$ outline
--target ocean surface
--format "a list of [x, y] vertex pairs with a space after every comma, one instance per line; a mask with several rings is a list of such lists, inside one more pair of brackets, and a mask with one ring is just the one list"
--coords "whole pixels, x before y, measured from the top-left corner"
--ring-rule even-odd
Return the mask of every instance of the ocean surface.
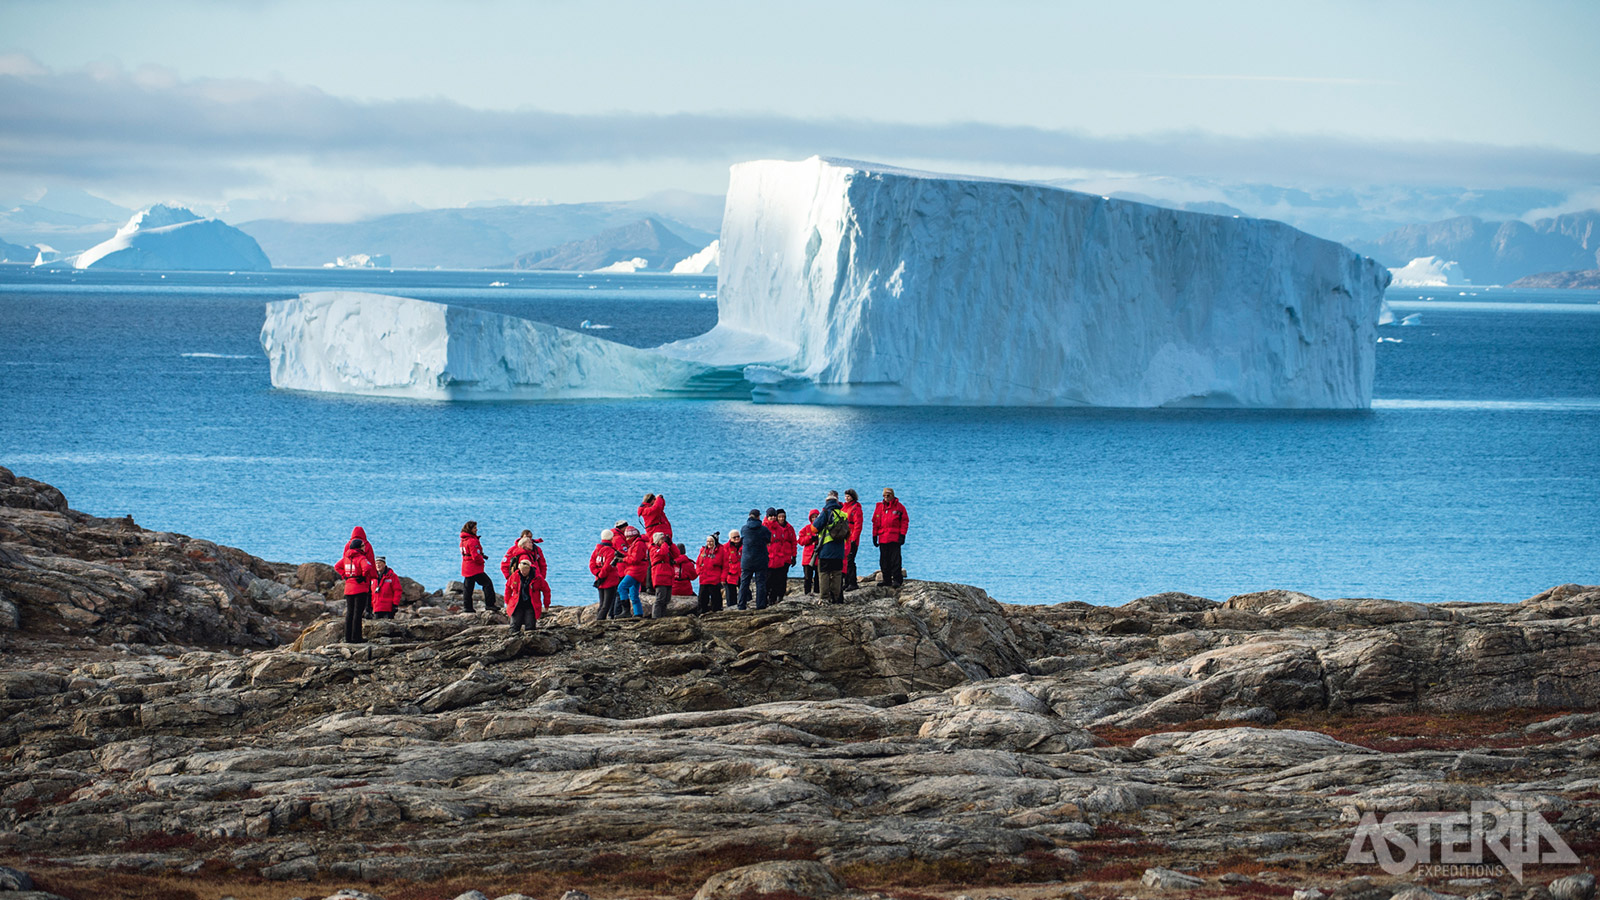
[[[645, 491], [665, 493], [676, 533], [693, 550], [711, 530], [729, 533], [752, 507], [783, 506], [798, 523], [829, 488], [857, 488], [869, 508], [886, 485], [897, 489], [913, 519], [904, 559], [911, 577], [972, 583], [1011, 603], [1117, 603], [1168, 589], [1215, 598], [1275, 587], [1327, 597], [1517, 601], [1557, 583], [1600, 581], [1600, 292], [1481, 289], [1390, 290], [1395, 312], [1421, 321], [1380, 328], [1375, 409], [1353, 413], [784, 407], [725, 401], [446, 403], [362, 399], [272, 390], [258, 337], [265, 302], [320, 288], [363, 289], [474, 306], [576, 328], [588, 320], [604, 336], [642, 347], [703, 332], [716, 322], [714, 277], [546, 273], [286, 270], [241, 274], [47, 272], [0, 266], [0, 465], [59, 486], [77, 509], [228, 543], [273, 560], [334, 562], [352, 525], [362, 524], [397, 571], [437, 588], [458, 577], [457, 529], [476, 518], [494, 561], [523, 526], [543, 535], [557, 603], [593, 600], [586, 560], [601, 528], [632, 514]], [[877, 568], [871, 544], [862, 548], [862, 570]]]

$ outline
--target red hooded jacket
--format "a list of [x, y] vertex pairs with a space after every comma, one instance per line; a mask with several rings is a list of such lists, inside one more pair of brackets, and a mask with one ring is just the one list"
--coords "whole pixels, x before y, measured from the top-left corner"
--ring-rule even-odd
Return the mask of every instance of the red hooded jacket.
[[859, 544], [860, 535], [863, 529], [864, 517], [861, 504], [855, 501], [849, 501], [840, 505], [846, 513], [848, 518], [850, 533], [849, 541], [851, 545]]
[[501, 563], [501, 570], [504, 577], [509, 579], [511, 574], [519, 559], [524, 556], [530, 559], [533, 565], [535, 575], [542, 579], [547, 578], [548, 573], [547, 562], [542, 551], [538, 546], [539, 540], [535, 538], [533, 550], [526, 550], [521, 547], [520, 542], [514, 542], [512, 546], [506, 551]]
[[[543, 611], [550, 607], [550, 590], [547, 582], [536, 574], [530, 573], [529, 579], [530, 587], [530, 598], [533, 603], [533, 611], [537, 621]], [[519, 567], [513, 570], [506, 583], [505, 598], [505, 609], [508, 614], [515, 611], [519, 598], [522, 585], [522, 575]]]
[[780, 524], [775, 517], [764, 520], [765, 524], [772, 537], [768, 547], [769, 569], [792, 565], [796, 557], [797, 537], [793, 526], [786, 522]]
[[630, 576], [642, 584], [645, 580], [647, 572], [650, 566], [650, 549], [644, 538], [638, 536], [628, 546], [624, 555], [623, 576]]
[[650, 547], [650, 571], [652, 583], [659, 587], [673, 584], [676, 577], [676, 569], [679, 559], [687, 561], [687, 557], [678, 552], [675, 544], [668, 540]]
[[696, 564], [685, 555], [680, 555], [676, 564], [673, 582], [672, 595], [677, 596], [695, 596], [693, 581], [697, 578], [698, 572]]
[[615, 588], [623, 576], [619, 565], [620, 555], [611, 543], [602, 541], [596, 545], [591, 555], [589, 567], [600, 588]]
[[880, 543], [898, 543], [904, 540], [909, 529], [909, 515], [903, 504], [897, 498], [888, 504], [881, 501], [876, 504], [872, 521], [872, 532], [874, 541]]
[[741, 575], [742, 544], [737, 544], [730, 540], [722, 545], [722, 584], [737, 585]]
[[377, 612], [393, 612], [402, 601], [403, 595], [403, 585], [398, 575], [391, 569], [386, 568], [380, 576], [375, 573], [375, 587], [371, 599], [372, 611]]
[[460, 549], [462, 558], [461, 567], [461, 573], [464, 578], [482, 574], [485, 569], [485, 556], [478, 536], [463, 530], [460, 534]]
[[648, 504], [642, 504], [637, 508], [637, 513], [644, 527], [644, 533], [647, 540], [651, 539], [655, 533], [666, 533], [670, 540], [672, 533], [671, 526], [664, 512], [665, 504], [664, 495], [656, 495], [653, 501]]
[[345, 596], [370, 593], [372, 581], [376, 578], [375, 566], [367, 558], [361, 549], [347, 548], [341, 560], [335, 567], [337, 574], [345, 579], [344, 590]]
[[696, 562], [697, 571], [702, 585], [716, 585], [722, 583], [722, 571], [723, 545], [719, 544], [715, 547], [701, 547]]
[[[813, 565], [813, 559], [816, 547], [816, 530], [809, 522], [798, 532], [797, 543], [801, 550], [801, 563], [805, 566]], [[812, 516], [816, 516], [816, 511], [812, 511]]]

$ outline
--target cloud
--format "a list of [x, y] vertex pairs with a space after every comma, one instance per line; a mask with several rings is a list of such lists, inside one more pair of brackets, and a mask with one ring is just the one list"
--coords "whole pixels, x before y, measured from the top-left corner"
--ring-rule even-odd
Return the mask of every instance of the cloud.
[[660, 160], [733, 160], [763, 156], [839, 155], [893, 162], [906, 159], [1169, 175], [1308, 184], [1446, 184], [1572, 187], [1600, 184], [1600, 155], [1549, 148], [1453, 142], [1402, 142], [1328, 135], [1227, 136], [1194, 132], [1118, 137], [982, 122], [919, 124], [730, 113], [571, 115], [538, 110], [486, 111], [436, 97], [370, 102], [335, 96], [315, 88], [276, 80], [183, 79], [162, 69], [129, 70], [105, 65], [75, 71], [52, 72], [24, 57], [0, 57], [0, 172], [103, 182], [120, 179], [183, 179], [185, 183], [235, 187], [259, 182], [273, 162], [341, 166], [473, 168]]

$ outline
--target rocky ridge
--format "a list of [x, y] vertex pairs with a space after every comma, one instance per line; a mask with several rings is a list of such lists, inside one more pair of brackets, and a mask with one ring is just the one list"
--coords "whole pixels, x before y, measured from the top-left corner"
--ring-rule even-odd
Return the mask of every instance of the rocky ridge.
[[[1517, 804], [1546, 816], [1583, 863], [1533, 869], [1544, 881], [1593, 871], [1600, 839], [1600, 588], [1565, 584], [1521, 603], [1417, 604], [1267, 591], [1218, 602], [1173, 592], [1116, 606], [1003, 606], [973, 587], [913, 581], [897, 592], [869, 583], [840, 607], [794, 597], [767, 611], [596, 623], [592, 609], [558, 608], [537, 631], [512, 636], [496, 615], [453, 613], [417, 602], [397, 620], [369, 624], [367, 644], [347, 645], [316, 586], [321, 573], [69, 511], [57, 491], [7, 474], [0, 482], [0, 588], [19, 613], [0, 636], [9, 652], [68, 624], [98, 640], [96, 653], [63, 645], [0, 673], [0, 858], [60, 886], [88, 872], [136, 873], [138, 877], [406, 885], [470, 877], [507, 885], [583, 884], [596, 893], [672, 893], [745, 862], [819, 863], [839, 881], [803, 891], [1032, 882], [1090, 895], [1287, 896], [1297, 890], [1388, 899], [1413, 885], [1343, 859], [1364, 813], [1466, 810], [1475, 800]], [[1507, 876], [1463, 886], [1442, 875], [1417, 882], [1457, 896], [1535, 896]], [[60, 604], [98, 616], [78, 624]]]

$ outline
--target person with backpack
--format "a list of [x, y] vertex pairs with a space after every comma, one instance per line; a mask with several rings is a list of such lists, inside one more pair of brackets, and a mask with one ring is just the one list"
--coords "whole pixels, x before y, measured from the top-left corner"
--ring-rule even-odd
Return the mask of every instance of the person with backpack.
[[766, 587], [769, 564], [769, 549], [771, 534], [763, 523], [760, 510], [752, 509], [740, 531], [742, 550], [740, 562], [741, 570], [738, 595], [738, 609], [745, 610], [752, 602], [757, 610], [764, 609], [766, 605]]
[[501, 568], [503, 576], [508, 580], [518, 559], [525, 556], [532, 561], [535, 573], [541, 578], [546, 578], [548, 574], [547, 563], [541, 549], [537, 545], [543, 541], [533, 536], [531, 530], [525, 528], [519, 537], [502, 557]]
[[808, 595], [816, 593], [818, 586], [817, 570], [814, 558], [818, 533], [814, 522], [820, 511], [816, 509], [810, 509], [806, 523], [797, 535], [797, 546], [800, 551], [800, 559], [803, 571], [803, 594]]
[[737, 607], [738, 588], [742, 573], [743, 541], [740, 529], [731, 529], [729, 538], [722, 548], [723, 583], [725, 607], [728, 611]]
[[375, 619], [394, 619], [396, 608], [403, 602], [403, 585], [398, 575], [386, 566], [386, 558], [379, 556], [375, 560], [373, 588], [371, 598], [371, 605]]
[[882, 495], [883, 500], [876, 504], [872, 520], [872, 531], [873, 543], [879, 549], [880, 561], [880, 579], [887, 587], [901, 588], [904, 584], [902, 550], [909, 527], [909, 516], [904, 506], [897, 498], [892, 488], [885, 488]]
[[720, 542], [720, 533], [714, 532], [708, 536], [696, 559], [696, 564], [700, 581], [697, 606], [697, 615], [704, 615], [712, 611], [721, 611], [723, 607], [723, 548]]
[[617, 587], [621, 580], [620, 555], [612, 543], [614, 536], [612, 529], [603, 529], [600, 535], [600, 540], [592, 552], [589, 566], [594, 579], [594, 585], [599, 593], [599, 602], [597, 610], [597, 622], [609, 618], [619, 618], [621, 613]]
[[844, 590], [856, 590], [859, 586], [856, 559], [864, 522], [863, 512], [857, 492], [853, 489], [847, 489], [844, 493], [844, 500], [842, 507], [848, 517], [850, 533], [844, 575]]
[[838, 499], [837, 492], [830, 492], [816, 519], [818, 549], [815, 556], [819, 575], [819, 594], [830, 603], [842, 603], [844, 598], [844, 570], [847, 563], [849, 536], [849, 520]]
[[460, 533], [461, 571], [463, 578], [463, 609], [468, 612], [474, 611], [473, 601], [474, 585], [482, 586], [484, 598], [484, 608], [492, 612], [497, 605], [494, 587], [492, 581], [486, 573], [484, 564], [486, 560], [478, 534], [476, 521], [469, 520], [463, 526]]
[[672, 588], [672, 596], [682, 596], [693, 597], [697, 595], [693, 582], [698, 576], [698, 570], [696, 562], [687, 556], [685, 546], [680, 543], [676, 545], [678, 556], [678, 561], [675, 565], [675, 570]]
[[372, 584], [376, 577], [376, 568], [368, 559], [369, 546], [363, 538], [352, 536], [340, 561], [335, 567], [336, 572], [344, 581], [343, 590], [346, 603], [344, 633], [344, 643], [362, 643], [362, 618], [370, 603]]
[[[359, 540], [363, 550], [363, 554], [369, 564], [375, 564], [376, 555], [373, 546], [362, 526], [354, 526], [346, 545], [346, 551]], [[358, 616], [364, 619], [373, 619], [370, 594]]]
[[511, 610], [509, 627], [513, 633], [535, 628], [543, 611], [549, 606], [548, 587], [541, 588], [541, 581], [535, 573], [532, 558], [519, 557], [506, 586], [506, 604]]

